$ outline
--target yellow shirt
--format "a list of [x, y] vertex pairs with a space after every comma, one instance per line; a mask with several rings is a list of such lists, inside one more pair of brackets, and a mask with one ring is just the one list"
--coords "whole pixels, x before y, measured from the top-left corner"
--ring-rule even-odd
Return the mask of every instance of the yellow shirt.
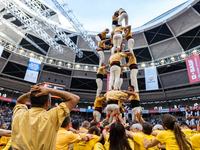
[[78, 130], [83, 131], [87, 131], [89, 130], [83, 127], [82, 127]]
[[8, 137], [2, 136], [0, 140], [0, 150], [3, 150], [6, 146], [9, 141], [10, 141], [11, 137]]
[[129, 100], [136, 100], [140, 101], [139, 94], [140, 93], [135, 93], [135, 95], [131, 95], [129, 98]]
[[112, 100], [120, 100], [121, 97], [127, 97], [128, 95], [128, 94], [121, 91], [115, 90], [110, 90], [112, 91], [108, 91], [104, 96], [105, 96], [107, 101]]
[[125, 28], [126, 31], [125, 36], [126, 40], [129, 36], [132, 36], [132, 33], [130, 28], [126, 29]]
[[61, 127], [58, 132], [57, 137], [56, 146], [55, 150], [67, 150], [69, 149], [69, 145], [73, 143], [76, 143], [81, 141], [82, 137], [80, 134], [74, 134], [73, 132], [69, 131], [68, 131], [64, 128]]
[[117, 21], [117, 23], [119, 18], [114, 15], [112, 17], [112, 21]]
[[[146, 148], [144, 147], [142, 142], [144, 138], [147, 138], [147, 141], [150, 142], [153, 140], [154, 140], [155, 137], [151, 135], [143, 134], [135, 134], [133, 135], [133, 139], [140, 147], [140, 149], [138, 150], [146, 150]], [[148, 148], [147, 150], [159, 150], [157, 146], [153, 146], [155, 147]]]
[[121, 57], [127, 57], [127, 54], [123, 53], [114, 53], [116, 54], [112, 54], [109, 59], [108, 61], [110, 65], [113, 61], [115, 61], [121, 62]]
[[[177, 143], [174, 133], [174, 131], [170, 130], [164, 130], [160, 132], [159, 132], [156, 138], [156, 139], [164, 145], [166, 146], [166, 150], [180, 150], [180, 149]], [[189, 137], [186, 135], [186, 140], [187, 138], [188, 142], [191, 142]]]
[[11, 144], [11, 138], [9, 141], [3, 150], [8, 150], [10, 148]]
[[123, 27], [119, 26], [119, 27], [114, 28], [114, 33], [117, 32], [121, 32], [122, 33], [124, 29], [128, 28], [127, 27]]
[[129, 57], [129, 62], [127, 64], [128, 68], [131, 64], [136, 64], [137, 62], [135, 55], [134, 54]]
[[[99, 136], [95, 135], [92, 137], [94, 138], [89, 141], [80, 141], [79, 143], [75, 143], [74, 145], [74, 149], [72, 150], [92, 150], [94, 146], [99, 140]], [[86, 136], [88, 135], [86, 134], [82, 134]]]
[[113, 40], [114, 30], [114, 28], [111, 33], [111, 38], [110, 36], [111, 42], [111, 44], [113, 44]]
[[103, 105], [104, 104], [103, 99], [104, 101], [104, 97], [98, 97], [100, 98], [96, 98], [94, 103], [94, 107], [99, 107], [103, 108], [102, 104]]
[[194, 131], [190, 129], [186, 129], [182, 130], [184, 133], [190, 137], [194, 136], [196, 133], [197, 135], [197, 131]]
[[98, 141], [95, 145], [93, 150], [105, 150], [104, 146], [99, 142]]
[[192, 145], [194, 149], [195, 150], [200, 150], [200, 134], [197, 134], [195, 135], [190, 138], [192, 143]]
[[[109, 135], [106, 136], [106, 141], [104, 145], [105, 149], [105, 150], [109, 150], [110, 142], [108, 141], [109, 137]], [[134, 143], [131, 139], [127, 138], [127, 139], [132, 150], [134, 150]], [[137, 150], [137, 149], [136, 148], [136, 150]]]
[[105, 49], [105, 42], [101, 41], [99, 47], [103, 49]]
[[102, 66], [101, 68], [100, 66], [97, 72], [97, 74], [102, 74], [102, 75], [106, 74], [105, 70], [105, 66]]
[[16, 105], [14, 109], [12, 129], [12, 142], [11, 140], [13, 150], [17, 150], [21, 149], [26, 150], [41, 150], [39, 149], [48, 150], [54, 150], [56, 145], [56, 143], [57, 133], [64, 119], [69, 116], [70, 112], [68, 108], [66, 107], [65, 103], [60, 103], [58, 107], [53, 108], [48, 111], [42, 108], [34, 107], [30, 109], [28, 109], [26, 105], [22, 104]]
[[101, 39], [105, 39], [106, 38], [106, 34], [103, 30], [103, 32], [99, 33], [101, 35]]

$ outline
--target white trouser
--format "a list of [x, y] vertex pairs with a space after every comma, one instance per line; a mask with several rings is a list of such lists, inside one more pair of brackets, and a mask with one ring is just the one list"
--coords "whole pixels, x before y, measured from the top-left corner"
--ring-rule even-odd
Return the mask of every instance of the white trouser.
[[93, 116], [95, 117], [97, 122], [100, 122], [101, 117], [101, 113], [99, 111], [95, 110], [93, 112]]
[[122, 13], [119, 18], [118, 23], [120, 25], [122, 25], [122, 20], [125, 19], [125, 26], [129, 25], [128, 24], [128, 14], [126, 13]]
[[128, 40], [128, 48], [131, 53], [133, 53], [134, 40], [135, 39], [131, 38]]
[[112, 29], [116, 28], [116, 25], [112, 25]]
[[103, 81], [99, 78], [96, 79], [97, 87], [96, 97], [98, 97], [102, 91], [103, 83]]
[[97, 35], [96, 34], [95, 38], [97, 42], [97, 46], [99, 46], [101, 41], [101, 38]]
[[98, 54], [100, 58], [99, 65], [100, 68], [102, 66], [102, 62], [103, 64], [105, 59], [104, 52], [102, 51], [98, 51]]
[[137, 77], [138, 69], [131, 69], [130, 74], [131, 81], [131, 85], [134, 86], [134, 90], [135, 92], [139, 92], [138, 87]]
[[114, 54], [114, 52], [116, 49], [115, 47], [114, 49], [114, 45], [111, 49], [111, 54]]
[[[113, 46], [114, 50], [117, 48], [119, 48], [119, 50], [122, 42], [122, 34], [114, 34], [113, 39]], [[113, 53], [112, 52], [112, 54], [113, 54]]]
[[115, 65], [113, 65], [112, 67], [111, 65], [110, 72], [110, 79], [109, 86], [109, 90], [112, 90], [112, 86], [115, 87], [113, 88], [118, 90], [119, 88], [119, 84], [120, 76], [121, 68], [119, 66]]
[[132, 121], [136, 120], [135, 119], [135, 115], [137, 114], [140, 114], [142, 111], [141, 107], [139, 106], [140, 107], [136, 107], [132, 109]]
[[120, 109], [120, 107], [116, 104], [108, 104], [106, 108], [106, 110], [108, 110], [112, 112], [110, 115], [108, 122], [111, 123], [113, 119], [113, 111], [117, 110], [115, 109]]
[[123, 83], [123, 78], [120, 78], [119, 83], [119, 90], [121, 90], [121, 87]]

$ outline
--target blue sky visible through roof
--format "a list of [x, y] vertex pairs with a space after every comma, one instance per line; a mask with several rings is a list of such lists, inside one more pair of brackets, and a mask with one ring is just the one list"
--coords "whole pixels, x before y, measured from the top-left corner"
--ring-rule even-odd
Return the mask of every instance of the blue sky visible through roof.
[[[79, 21], [83, 24], [85, 29], [91, 31], [99, 32], [105, 30], [103, 29], [107, 28], [111, 29], [112, 17], [115, 11], [119, 9], [120, 8], [124, 8], [127, 12], [129, 16], [129, 23], [132, 27], [133, 28], [139, 27], [160, 15], [181, 4], [187, 1], [188, 0], [166, 0], [168, 1], [160, 0], [108, 0], [59, 0], [57, 1], [67, 3], [69, 8], [74, 11], [73, 12], [73, 13]], [[46, 3], [54, 8], [56, 8], [53, 3], [49, 0], [42, 0]]]

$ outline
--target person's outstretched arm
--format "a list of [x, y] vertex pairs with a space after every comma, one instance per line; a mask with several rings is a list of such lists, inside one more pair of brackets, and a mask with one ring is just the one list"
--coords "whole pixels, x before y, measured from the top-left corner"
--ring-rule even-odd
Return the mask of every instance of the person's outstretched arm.
[[0, 129], [0, 136], [12, 137], [11, 136], [11, 130]]

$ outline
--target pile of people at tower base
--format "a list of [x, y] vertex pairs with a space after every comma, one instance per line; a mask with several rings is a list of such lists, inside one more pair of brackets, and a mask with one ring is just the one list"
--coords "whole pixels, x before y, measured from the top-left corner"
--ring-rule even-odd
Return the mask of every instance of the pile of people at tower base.
[[[45, 87], [41, 84], [37, 84], [31, 87], [29, 92], [19, 97], [13, 110], [13, 120], [11, 130], [0, 129], [0, 134], [1, 138], [12, 137], [9, 141], [2, 143], [0, 148], [4, 150], [14, 149], [15, 150], [81, 150], [158, 150], [164, 149], [169, 150], [200, 150], [200, 123], [198, 122], [196, 131], [190, 129], [187, 123], [178, 124], [174, 116], [165, 113], [162, 117], [161, 124], [153, 126], [149, 123], [144, 121], [142, 117], [142, 111], [139, 102], [138, 90], [136, 82], [137, 77], [127, 91], [120, 91], [119, 78], [121, 57], [129, 56], [129, 63], [125, 65], [128, 66], [135, 72], [137, 72], [136, 60], [133, 52], [119, 53], [120, 47], [119, 47], [123, 29], [126, 33], [130, 28], [129, 26], [123, 27], [116, 25], [116, 21], [119, 14], [120, 15], [119, 22], [124, 18], [127, 26], [128, 14], [122, 9], [114, 13], [113, 28], [115, 24], [116, 26], [113, 32], [113, 44], [112, 53], [109, 60], [110, 66], [110, 90], [102, 97], [99, 91], [94, 104], [95, 106], [94, 114], [95, 118], [92, 122], [84, 121], [79, 128], [79, 122], [75, 121], [71, 124], [70, 113], [77, 104], [80, 98], [78, 96], [68, 92]], [[127, 101], [131, 102], [132, 112], [132, 123], [128, 126], [123, 119], [123, 102]], [[64, 102], [60, 103], [57, 107], [50, 109], [51, 103], [51, 94], [62, 98]], [[104, 99], [106, 99], [107, 107], [107, 116], [103, 121], [99, 121], [102, 103], [104, 103]], [[102, 79], [102, 71], [104, 75], [105, 68], [103, 70], [99, 69], [97, 75], [98, 78]], [[29, 99], [31, 103], [31, 110], [25, 105]], [[100, 66], [104, 67], [102, 58], [101, 61]], [[101, 49], [100, 45], [97, 49], [102, 53]], [[132, 39], [129, 35], [127, 40]]]

